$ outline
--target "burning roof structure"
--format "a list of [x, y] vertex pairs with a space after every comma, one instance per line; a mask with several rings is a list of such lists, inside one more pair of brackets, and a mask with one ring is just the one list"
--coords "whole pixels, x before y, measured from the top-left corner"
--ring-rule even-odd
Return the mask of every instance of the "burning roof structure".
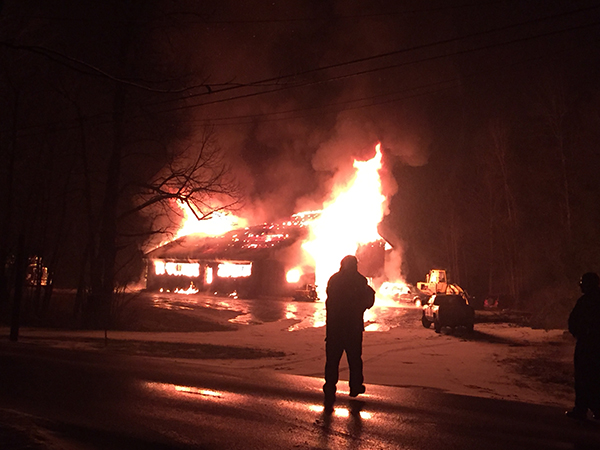
[[318, 216], [318, 212], [295, 214], [289, 221], [259, 225], [233, 230], [218, 236], [210, 236], [195, 234], [187, 235], [166, 244], [149, 253], [148, 256], [154, 258], [196, 259], [200, 256], [204, 259], [233, 259], [237, 260], [250, 259], [266, 259], [276, 251], [291, 245], [301, 238], [307, 235], [306, 222]]

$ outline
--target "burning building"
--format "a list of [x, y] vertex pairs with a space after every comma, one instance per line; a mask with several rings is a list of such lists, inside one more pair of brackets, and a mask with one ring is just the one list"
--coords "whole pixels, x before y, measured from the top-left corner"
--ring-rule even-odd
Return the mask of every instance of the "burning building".
[[171, 292], [192, 291], [204, 291], [224, 295], [238, 295], [242, 297], [253, 297], [283, 295], [293, 295], [296, 290], [304, 289], [308, 285], [314, 285], [314, 268], [300, 264], [301, 243], [307, 236], [306, 223], [319, 213], [295, 214], [289, 221], [253, 226], [230, 231], [218, 236], [212, 236], [193, 234], [181, 237], [148, 253], [147, 288], [151, 290], [167, 290]]
[[[222, 295], [232, 295], [248, 298], [267, 296], [292, 296], [298, 299], [315, 300], [311, 295], [315, 282], [315, 267], [311, 264], [302, 263], [302, 246], [309, 234], [306, 225], [319, 216], [320, 212], [298, 213], [288, 221], [254, 226], [230, 231], [219, 236], [210, 236], [194, 234], [181, 237], [148, 253], [147, 289], [191, 293], [202, 291]], [[383, 274], [385, 240], [379, 240], [359, 247], [360, 270], [367, 276], [376, 277]]]
[[385, 211], [386, 199], [382, 193], [379, 172], [382, 162], [381, 145], [376, 145], [374, 157], [366, 161], [354, 161], [354, 174], [334, 186], [329, 199], [325, 201], [322, 210], [295, 214], [288, 221], [241, 228], [211, 236], [204, 234], [188, 234], [158, 248], [147, 254], [148, 265], [147, 288], [190, 292], [201, 291], [250, 297], [289, 295], [312, 286], [323, 300], [328, 278], [339, 269], [339, 261], [349, 253], [359, 257], [359, 272], [370, 278], [380, 278], [384, 276], [386, 244], [379, 234], [377, 229]]

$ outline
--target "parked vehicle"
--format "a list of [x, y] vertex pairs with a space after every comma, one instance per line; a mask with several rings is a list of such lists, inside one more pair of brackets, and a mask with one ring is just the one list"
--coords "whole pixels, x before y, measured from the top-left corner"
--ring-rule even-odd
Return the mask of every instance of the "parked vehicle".
[[443, 327], [465, 327], [468, 331], [472, 331], [474, 327], [474, 309], [469, 303], [467, 295], [462, 294], [434, 294], [423, 307], [422, 319], [422, 323], [425, 328], [429, 328], [433, 324], [436, 332], [440, 332]]

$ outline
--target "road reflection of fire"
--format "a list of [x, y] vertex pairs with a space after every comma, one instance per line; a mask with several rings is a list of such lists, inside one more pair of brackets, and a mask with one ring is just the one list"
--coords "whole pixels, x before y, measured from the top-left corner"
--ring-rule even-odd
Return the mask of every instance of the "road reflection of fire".
[[174, 387], [176, 391], [194, 394], [198, 394], [207, 396], [216, 397], [222, 397], [222, 393], [216, 391], [185, 386], [181, 386], [175, 385]]
[[219, 391], [197, 387], [177, 385], [168, 383], [150, 382], [145, 382], [143, 386], [153, 391], [157, 391], [168, 396], [194, 394], [206, 399], [224, 399], [231, 400], [231, 393], [227, 393]]
[[[335, 407], [332, 414], [338, 417], [349, 417], [352, 415], [358, 415], [362, 420], [368, 420], [373, 418], [373, 414], [367, 411], [359, 410], [361, 411], [356, 411], [349, 409], [345, 407]], [[324, 412], [324, 405], [310, 404], [312, 405], [308, 405], [308, 409], [313, 412], [320, 413]]]
[[[257, 401], [246, 395], [198, 387], [178, 385], [169, 383], [151, 382], [144, 382], [143, 385], [146, 389], [168, 396], [187, 396], [191, 399], [195, 398], [204, 400], [224, 402], [231, 404], [235, 404], [242, 405], [250, 401]], [[356, 402], [361, 405], [357, 407], [350, 406], [350, 408], [340, 406], [334, 408], [333, 415], [340, 417], [348, 417], [353, 416], [365, 420], [373, 419], [373, 414], [362, 409], [362, 402]], [[324, 406], [316, 404], [306, 404], [301, 402], [291, 401], [285, 401], [279, 403], [287, 408], [296, 409], [300, 409], [307, 407], [310, 412], [321, 413], [324, 411]]]

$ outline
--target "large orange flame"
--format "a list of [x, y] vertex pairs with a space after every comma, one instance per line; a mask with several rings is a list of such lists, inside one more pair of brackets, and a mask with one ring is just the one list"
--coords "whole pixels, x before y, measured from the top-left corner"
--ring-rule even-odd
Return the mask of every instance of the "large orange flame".
[[218, 236], [234, 229], [247, 226], [247, 221], [228, 212], [215, 211], [206, 218], [198, 221], [198, 219], [187, 203], [177, 202], [178, 207], [181, 209], [183, 216], [180, 227], [177, 232], [175, 238], [193, 234], [201, 234], [209, 236]]
[[354, 161], [355, 172], [352, 178], [344, 185], [335, 186], [330, 199], [326, 202], [320, 215], [310, 223], [310, 239], [303, 244], [303, 248], [313, 259], [316, 272], [316, 284], [320, 299], [324, 299], [326, 285], [329, 277], [339, 269], [341, 259], [347, 255], [354, 255], [361, 244], [367, 244], [381, 239], [377, 228], [383, 217], [385, 209], [386, 199], [381, 190], [381, 182], [379, 172], [382, 166], [381, 144], [377, 144], [375, 157], [366, 161]]

